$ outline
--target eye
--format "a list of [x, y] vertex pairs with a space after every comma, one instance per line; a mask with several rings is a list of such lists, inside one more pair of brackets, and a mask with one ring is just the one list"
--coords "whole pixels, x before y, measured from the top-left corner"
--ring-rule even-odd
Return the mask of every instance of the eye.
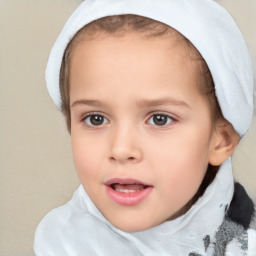
[[155, 114], [151, 116], [148, 122], [149, 124], [159, 126], [165, 126], [169, 124], [175, 120], [169, 116], [165, 114]]
[[82, 118], [82, 122], [83, 121], [87, 124], [85, 125], [92, 126], [98, 126], [108, 123], [108, 121], [104, 116], [96, 114], [93, 114], [89, 115], [85, 116], [87, 117]]

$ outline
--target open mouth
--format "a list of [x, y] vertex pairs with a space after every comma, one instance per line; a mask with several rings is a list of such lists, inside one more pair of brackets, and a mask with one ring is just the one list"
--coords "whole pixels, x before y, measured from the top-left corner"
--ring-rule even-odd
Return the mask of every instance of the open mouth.
[[134, 180], [128, 179], [129, 180], [117, 179], [113, 179], [105, 183], [107, 191], [107, 193], [112, 200], [117, 203], [126, 206], [135, 205], [139, 203], [143, 200], [149, 195], [153, 188], [153, 186], [144, 184], [142, 182]]
[[148, 186], [141, 184], [125, 184], [113, 183], [112, 185], [111, 183], [111, 188], [114, 190], [118, 192], [127, 193], [133, 193], [141, 191], [147, 188]]

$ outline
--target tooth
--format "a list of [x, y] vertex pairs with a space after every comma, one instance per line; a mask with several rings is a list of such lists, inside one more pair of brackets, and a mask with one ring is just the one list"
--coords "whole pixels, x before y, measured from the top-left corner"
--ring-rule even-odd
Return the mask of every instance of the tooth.
[[115, 191], [126, 193], [132, 193], [137, 192], [142, 190], [133, 190], [121, 189], [117, 189], [116, 187]]
[[115, 183], [111, 185], [112, 189], [113, 189], [119, 192], [128, 193], [132, 193], [144, 190], [145, 188], [145, 186], [141, 184], [123, 184]]

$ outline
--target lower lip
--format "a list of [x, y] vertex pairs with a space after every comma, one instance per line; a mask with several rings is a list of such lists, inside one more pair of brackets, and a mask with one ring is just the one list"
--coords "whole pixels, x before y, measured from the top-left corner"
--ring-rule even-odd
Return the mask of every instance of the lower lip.
[[118, 204], [122, 205], [127, 206], [137, 205], [138, 204], [148, 196], [149, 196], [150, 192], [152, 191], [153, 187], [148, 187], [140, 191], [128, 193], [120, 192], [116, 191], [109, 186], [106, 186], [107, 192], [111, 199]]

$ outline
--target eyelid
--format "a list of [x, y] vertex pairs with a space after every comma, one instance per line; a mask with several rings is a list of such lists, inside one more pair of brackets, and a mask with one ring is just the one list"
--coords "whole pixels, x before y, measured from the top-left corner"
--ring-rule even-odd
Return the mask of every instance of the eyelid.
[[150, 117], [154, 115], [162, 115], [167, 116], [173, 119], [174, 120], [178, 120], [178, 117], [175, 115], [168, 112], [162, 111], [153, 111], [149, 113], [148, 116]]
[[[93, 128], [101, 128], [102, 126], [110, 123], [110, 121], [106, 114], [101, 112], [93, 111], [92, 112], [88, 112], [84, 114], [80, 117], [80, 122], [82, 122], [86, 127]], [[160, 115], [167, 116], [167, 117], [172, 119], [174, 121], [172, 121], [168, 124], [160, 126], [156, 125], [149, 124], [149, 125], [158, 127], [159, 128], [165, 128], [172, 124], [172, 123], [177, 121], [178, 119], [178, 117], [177, 117], [172, 114], [162, 111], [156, 111], [149, 113], [147, 119], [146, 118], [146, 123], [155, 115]], [[85, 123], [85, 119], [92, 115], [96, 115], [103, 116], [107, 121], [107, 123], [103, 123], [102, 125], [89, 125]]]
[[173, 121], [168, 124], [160, 126], [150, 124], [148, 125], [159, 127], [157, 128], [162, 128], [160, 127], [164, 128], [167, 127], [178, 120], [179, 119], [172, 114], [162, 111], [155, 111], [150, 113], [149, 112], [149, 116], [146, 120], [146, 122], [147, 124], [149, 120], [155, 115], [160, 115], [165, 116], [172, 119]]
[[82, 122], [86, 127], [93, 128], [99, 128], [106, 124], [106, 123], [96, 126], [98, 125], [89, 125], [85, 123], [86, 118], [90, 117], [91, 116], [96, 115], [104, 117], [107, 121], [108, 124], [110, 122], [108, 117], [105, 116], [107, 115], [101, 112], [91, 111], [93, 112], [89, 112], [84, 114], [80, 117], [80, 122]]

